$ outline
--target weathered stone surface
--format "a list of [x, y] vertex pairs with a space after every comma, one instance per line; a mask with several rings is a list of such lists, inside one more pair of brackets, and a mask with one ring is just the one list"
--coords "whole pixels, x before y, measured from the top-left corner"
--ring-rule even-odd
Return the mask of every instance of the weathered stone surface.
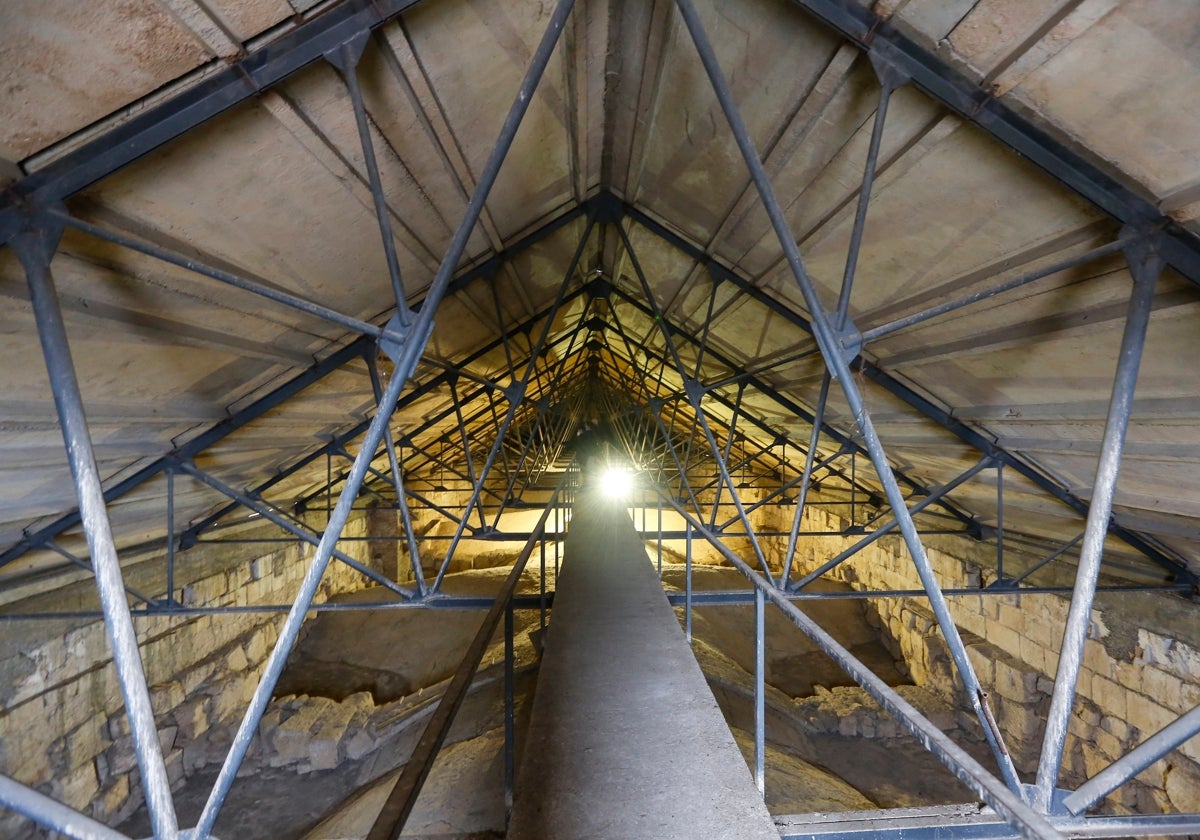
[[1037, 686], [1038, 672], [1026, 666], [1017, 659], [1010, 656], [998, 656], [995, 663], [995, 675], [994, 690], [1002, 696], [1023, 704], [1036, 703], [1039, 697]]
[[151, 705], [155, 712], [160, 714], [173, 709], [183, 702], [187, 696], [182, 685], [178, 681], [171, 681], [151, 688]]
[[91, 815], [97, 819], [102, 819], [117, 812], [129, 795], [130, 788], [128, 776], [120, 776], [110, 780], [102, 786], [98, 794], [91, 803]]
[[207, 698], [202, 696], [193, 697], [176, 708], [173, 718], [178, 728], [179, 735], [186, 741], [194, 741], [206, 731], [209, 725], [206, 710]]
[[1181, 761], [1172, 765], [1165, 777], [1165, 791], [1174, 809], [1183, 813], [1193, 813], [1200, 812], [1200, 767], [1185, 761]]
[[272, 744], [279, 764], [292, 764], [307, 759], [309, 754], [308, 746], [315, 729], [329, 709], [336, 705], [334, 701], [324, 698], [310, 698], [295, 714], [280, 722], [274, 733]]

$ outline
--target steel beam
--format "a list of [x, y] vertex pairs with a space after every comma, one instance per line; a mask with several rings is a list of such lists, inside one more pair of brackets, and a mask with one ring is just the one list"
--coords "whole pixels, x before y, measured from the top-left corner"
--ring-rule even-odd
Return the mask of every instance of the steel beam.
[[363, 31], [325, 54], [326, 60], [338, 70], [346, 85], [351, 101], [362, 150], [393, 293], [402, 326], [407, 326], [415, 315], [409, 310], [402, 280], [390, 218], [390, 211], [383, 188], [367, 115], [358, 78], [357, 69], [369, 37], [369, 32]]
[[63, 230], [55, 221], [44, 219], [29, 221], [37, 225], [18, 233], [12, 244], [23, 266], [54, 399], [67, 456], [79, 500], [79, 507], [104, 616], [104, 621], [136, 752], [152, 828], [160, 840], [175, 840], [180, 833], [163, 758], [136, 635], [125, 594], [125, 588], [96, 461], [67, 333], [49, 265]]
[[127, 835], [120, 833], [89, 817], [7, 776], [0, 774], [0, 804], [71, 840], [132, 840]]
[[456, 714], [467, 694], [471, 681], [501, 619], [506, 614], [511, 615], [509, 603], [535, 545], [542, 537], [550, 512], [557, 509], [559, 495], [556, 491], [541, 516], [530, 539], [522, 550], [466, 652], [388, 797], [381, 811], [366, 836], [366, 840], [398, 840], [434, 761], [444, 742]]
[[[826, 562], [813, 571], [806, 574], [788, 587], [793, 591], [800, 590], [877, 540], [895, 531], [900, 521], [898, 515], [894, 515], [890, 522], [878, 528]], [[988, 456], [983, 456], [975, 465], [945, 485], [930, 492], [927, 496], [907, 510], [910, 518], [921, 512], [929, 506], [936, 503], [944, 496], [972, 478], [978, 473], [991, 466], [992, 459]]]
[[[995, 815], [971, 804], [833, 813], [784, 815], [774, 817], [783, 840], [1012, 840], [1020, 835]], [[1078, 819], [1051, 817], [1050, 824], [1071, 838], [1123, 838], [1131, 836], [1175, 836], [1188, 835], [1200, 830], [1200, 814], [1171, 815], [1139, 815]]]
[[1157, 282], [1163, 263], [1156, 253], [1140, 246], [1131, 246], [1127, 252], [1133, 283], [1113, 384], [1111, 398], [1076, 575], [1076, 581], [1066, 622], [1037, 773], [1035, 803], [1044, 811], [1050, 811], [1059, 775], [1091, 614], [1126, 435]]
[[826, 311], [804, 266], [795, 240], [758, 153], [750, 136], [699, 17], [691, 0], [675, 0], [765, 208], [793, 276], [811, 314], [814, 334], [831, 375], [839, 381], [845, 398], [860, 430], [886, 497], [897, 518], [916, 570], [929, 596], [930, 606], [940, 627], [974, 710], [981, 723], [996, 761], [1009, 787], [1015, 791], [1020, 784], [1012, 759], [1000, 740], [999, 732], [989, 726], [986, 695], [981, 688], [959, 633], [947, 606], [890, 464], [853, 377], [839, 340], [837, 328]]
[[51, 220], [29, 220], [36, 225], [20, 232], [11, 243], [24, 269], [65, 447], [79, 502], [82, 523], [89, 550], [106, 627], [142, 779], [150, 821], [158, 840], [177, 840], [178, 825], [146, 680], [128, 603], [90, 433], [50, 263], [63, 229]]
[[1038, 840], [1062, 837], [1047, 821], [1045, 816], [1033, 810], [1014, 792], [984, 768], [901, 696], [855, 657], [826, 631], [789, 601], [788, 597], [756, 572], [737, 554], [725, 546], [699, 522], [670, 497], [664, 497], [665, 501], [679, 513], [696, 533], [704, 538], [760, 592], [773, 602], [790, 620], [828, 655], [891, 715], [958, 778], [989, 805], [1023, 837]]
[[[969, 426], [871, 361], [860, 356], [853, 360], [852, 367], [866, 378], [980, 452], [994, 456], [1034, 485], [1082, 516], [1087, 516], [1088, 503], [1016, 456], [996, 446], [994, 441]], [[1197, 578], [1187, 567], [1185, 562], [1142, 534], [1111, 521], [1109, 525], [1109, 532], [1176, 577], [1181, 582], [1197, 583]], [[683, 238], [639, 209], [622, 203], [620, 212], [698, 262], [708, 263], [712, 260], [701, 248]], [[727, 279], [736, 284], [741, 291], [791, 324], [812, 334], [814, 329], [810, 321], [734, 272], [726, 269]], [[811, 415], [796, 404], [778, 397], [776, 401], [803, 419], [811, 421]], [[847, 438], [831, 428], [829, 434], [839, 442]]]
[[[257, 513], [269, 521], [295, 536], [299, 540], [315, 547], [320, 545], [322, 536], [287, 518], [267, 504], [235, 489], [189, 462], [181, 462], [178, 469], [242, 506]], [[332, 548], [331, 556], [373, 581], [406, 599], [414, 598], [414, 593], [366, 566], [338, 549]]]
[[996, 97], [992, 89], [973, 81], [904, 34], [897, 25], [861, 5], [840, 0], [791, 0], [792, 4], [813, 16], [865, 51], [879, 52], [931, 98], [980, 128], [1119, 221], [1129, 225], [1152, 228], [1162, 231], [1158, 246], [1166, 262], [1193, 282], [1200, 283], [1200, 238], [1180, 226], [1135, 189], [1121, 182], [1052, 134]]

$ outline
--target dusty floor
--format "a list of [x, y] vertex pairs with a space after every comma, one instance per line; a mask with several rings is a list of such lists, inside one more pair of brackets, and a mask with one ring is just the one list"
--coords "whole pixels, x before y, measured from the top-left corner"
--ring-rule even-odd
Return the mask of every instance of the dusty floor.
[[[775, 705], [768, 721], [768, 808], [775, 814], [971, 801], [971, 795], [914, 741], [892, 740], [886, 746], [869, 738], [805, 731], [803, 721], [779, 721], [789, 699], [809, 696], [819, 689], [852, 684], [849, 679], [776, 610], [767, 611], [767, 675]], [[324, 613], [308, 623], [275, 693], [341, 698], [368, 689], [381, 704], [435, 685], [451, 675], [483, 616], [479, 611], [408, 610], [379, 614], [346, 612]], [[242, 840], [321, 840], [359, 835], [406, 757], [399, 746], [391, 763], [297, 775], [292, 770], [267, 768], [237, 780], [218, 822], [217, 835]], [[500, 693], [495, 683], [462, 709], [454, 737], [436, 764], [404, 836], [463, 840], [503, 836], [502, 735]], [[745, 701], [753, 666], [752, 607], [698, 608], [692, 617], [697, 653], [749, 762], [753, 747], [745, 731]], [[892, 685], [906, 681], [887, 648], [865, 621], [862, 601], [833, 600], [807, 603], [804, 608]], [[197, 772], [176, 795], [182, 825], [194, 824], [217, 772], [214, 765]], [[446, 592], [488, 595], [497, 589], [507, 570], [485, 569], [446, 576]], [[535, 665], [540, 614], [535, 610], [516, 615], [518, 659]], [[697, 566], [693, 580], [696, 590], [744, 588], [745, 582], [734, 569]], [[495, 676], [503, 651], [497, 637], [480, 667]], [[133, 837], [149, 834], [144, 812], [119, 827]], [[535, 671], [521, 681], [518, 701], [522, 710], [533, 696]], [[681, 588], [683, 567], [666, 566], [663, 581], [668, 588]], [[538, 592], [537, 575], [528, 572], [519, 588], [526, 593]], [[372, 600], [378, 595], [369, 589], [339, 600]]]

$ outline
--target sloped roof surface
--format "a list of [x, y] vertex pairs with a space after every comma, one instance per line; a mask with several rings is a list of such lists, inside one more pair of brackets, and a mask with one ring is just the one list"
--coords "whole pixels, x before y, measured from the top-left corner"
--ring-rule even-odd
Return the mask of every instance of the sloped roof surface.
[[[34, 212], [71, 215], [52, 264], [105, 486], [118, 489], [109, 510], [121, 545], [161, 539], [166, 529], [166, 457], [176, 454], [237, 489], [256, 488], [281, 507], [311, 496], [350, 461], [323, 451], [348, 447], [373, 411], [372, 370], [386, 380], [392, 365], [374, 342], [396, 307], [348, 82], [321, 53], [368, 32], [357, 72], [403, 288], [418, 305], [434, 279], [551, 14], [551, 4], [434, 0], [418, 3], [201, 3], [124, 0], [82, 13], [68, 0], [6, 4], [0, 34], [0, 158], [12, 181], [0, 204], [0, 230], [9, 240]], [[1142, 582], [1162, 579], [1197, 556], [1200, 315], [1200, 113], [1191, 94], [1200, 82], [1200, 13], [1183, 3], [1092, 0], [856, 3], [700, 0], [699, 12], [825, 308], [836, 308], [881, 90], [876, 72], [901, 74], [888, 103], [848, 316], [860, 333], [1103, 249], [1101, 254], [962, 308], [866, 341], [855, 374], [889, 456], [910, 493], [945, 485], [988, 454], [1003, 460], [1005, 529], [1046, 551], [1077, 536], [1093, 480], [1132, 281], [1121, 243], [1157, 249], [1163, 258], [1113, 514], [1127, 540], [1110, 540], [1114, 571]], [[531, 355], [537, 362], [512, 427], [515, 442], [549, 429], [544, 461], [593, 413], [658, 410], [681, 448], [696, 412], [681, 396], [692, 378], [709, 388], [702, 404], [722, 447], [732, 436], [758, 476], [785, 483], [801, 470], [823, 375], [804, 302], [679, 13], [671, 2], [578, 0], [464, 251], [423, 360], [392, 424], [408, 474], [433, 484], [480, 467]], [[0, 408], [0, 547], [10, 575], [58, 561], [43, 540], [68, 525], [67, 548], [76, 503], [21, 266], [12, 248], [0, 249], [3, 403]], [[874, 482], [848, 409], [833, 386], [818, 457], [846, 453], [830, 467], [870, 495]], [[988, 468], [954, 491], [940, 520], [996, 525], [997, 469]], [[169, 255], [324, 306], [344, 316], [338, 324], [162, 260]], [[186, 476], [174, 478], [175, 523], [201, 523], [228, 500]]]

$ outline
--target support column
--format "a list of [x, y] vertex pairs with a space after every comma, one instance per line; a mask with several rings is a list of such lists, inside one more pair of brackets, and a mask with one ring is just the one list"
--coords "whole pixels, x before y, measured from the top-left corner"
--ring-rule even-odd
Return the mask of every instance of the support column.
[[1119, 468], [1150, 316], [1156, 283], [1163, 266], [1163, 260], [1141, 241], [1125, 248], [1133, 284], [1093, 489], [1070, 608], [1067, 617], [1036, 781], [1035, 805], [1044, 812], [1050, 811], [1061, 768], [1067, 731], [1083, 656], [1083, 652], [1109, 524]]
[[62, 226], [54, 225], [23, 231], [10, 242], [25, 269], [32, 305], [70, 466], [76, 487], [82, 522], [95, 574], [96, 583], [141, 774], [151, 825], [158, 840], [175, 840], [178, 836], [178, 825], [140, 654], [103, 494], [103, 490], [59, 302], [49, 265], [61, 235]]

